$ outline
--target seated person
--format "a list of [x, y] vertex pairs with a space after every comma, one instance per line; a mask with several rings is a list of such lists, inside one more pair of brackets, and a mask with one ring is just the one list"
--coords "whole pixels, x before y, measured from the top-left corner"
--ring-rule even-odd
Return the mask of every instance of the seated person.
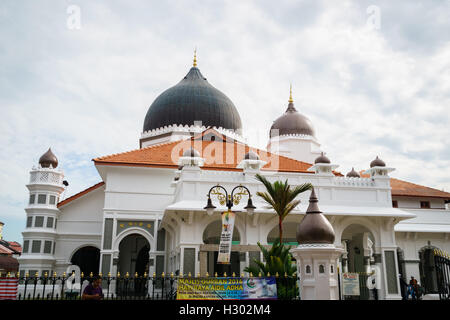
[[102, 280], [100, 276], [95, 276], [93, 279], [92, 283], [89, 284], [84, 290], [82, 295], [82, 299], [85, 300], [99, 300], [103, 299], [103, 292], [101, 286], [101, 282]]

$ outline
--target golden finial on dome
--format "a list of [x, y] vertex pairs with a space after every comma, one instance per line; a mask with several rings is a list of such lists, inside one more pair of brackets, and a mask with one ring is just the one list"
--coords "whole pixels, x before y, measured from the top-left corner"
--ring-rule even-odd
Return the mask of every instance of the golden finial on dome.
[[293, 103], [292, 92], [292, 84], [290, 84], [290, 96], [288, 101], [289, 103]]
[[196, 49], [195, 47], [194, 54], [193, 67], [197, 67], [197, 62], [196, 53]]

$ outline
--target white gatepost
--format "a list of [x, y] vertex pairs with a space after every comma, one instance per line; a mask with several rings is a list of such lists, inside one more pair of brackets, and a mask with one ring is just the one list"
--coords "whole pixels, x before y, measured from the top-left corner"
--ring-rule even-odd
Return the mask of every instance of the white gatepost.
[[302, 300], [339, 300], [339, 287], [337, 267], [338, 267], [338, 260], [344, 250], [336, 247], [332, 244], [301, 244], [290, 251], [297, 260], [299, 267], [298, 272], [300, 276], [300, 296]]
[[337, 268], [339, 263], [339, 257], [344, 253], [343, 249], [334, 246], [335, 234], [332, 225], [321, 212], [318, 207], [318, 200], [313, 188], [309, 200], [309, 205], [305, 216], [298, 227], [296, 237], [299, 244], [297, 247], [291, 250], [292, 255], [296, 258], [298, 266], [298, 272], [300, 276], [300, 298], [303, 300], [339, 300], [339, 285]]

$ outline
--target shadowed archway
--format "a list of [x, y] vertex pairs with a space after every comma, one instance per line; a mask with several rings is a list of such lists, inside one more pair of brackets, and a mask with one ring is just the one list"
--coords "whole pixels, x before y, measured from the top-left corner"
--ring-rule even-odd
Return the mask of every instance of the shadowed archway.
[[100, 257], [100, 249], [92, 246], [86, 246], [77, 250], [73, 255], [71, 259], [71, 264], [79, 266], [80, 270], [85, 276], [89, 276], [91, 273], [95, 275], [99, 273]]

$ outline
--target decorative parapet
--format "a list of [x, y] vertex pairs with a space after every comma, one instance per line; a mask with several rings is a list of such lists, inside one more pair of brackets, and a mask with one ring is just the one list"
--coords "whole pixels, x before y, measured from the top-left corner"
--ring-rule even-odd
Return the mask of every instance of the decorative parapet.
[[348, 177], [334, 177], [333, 182], [334, 185], [339, 186], [363, 187], [373, 187], [375, 186], [375, 182], [370, 178], [366, 178]]
[[63, 184], [63, 180], [64, 176], [63, 171], [57, 169], [49, 168], [43, 168], [40, 166], [38, 167], [33, 167], [31, 172], [30, 173], [30, 184], [52, 184], [57, 185], [59, 186]]
[[314, 137], [310, 135], [300, 134], [285, 134], [278, 136], [279, 135], [273, 136], [270, 140], [270, 141], [275, 140], [282, 140], [290, 138], [295, 138], [307, 140], [311, 140], [319, 144], [318, 140]]
[[[157, 136], [168, 133], [173, 132], [197, 133], [200, 133], [209, 128], [205, 126], [191, 125], [192, 126], [184, 125], [171, 125], [165, 126], [160, 128], [142, 132], [141, 139], [145, 139], [145, 138]], [[246, 142], [242, 135], [232, 130], [226, 129], [221, 127], [217, 128], [218, 127], [211, 127], [216, 131], [229, 137], [237, 141], [242, 142]]]

